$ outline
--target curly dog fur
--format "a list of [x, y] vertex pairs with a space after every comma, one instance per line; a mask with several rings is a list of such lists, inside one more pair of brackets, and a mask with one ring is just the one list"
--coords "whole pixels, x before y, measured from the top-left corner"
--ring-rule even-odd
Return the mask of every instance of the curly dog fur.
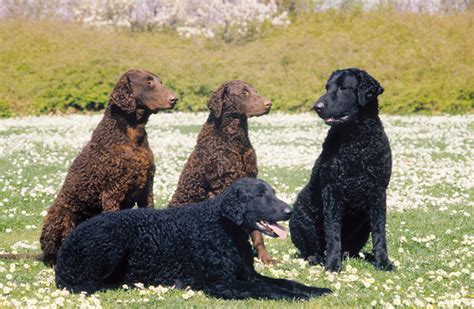
[[[160, 210], [152, 209], [136, 209], [101, 215], [87, 221], [78, 226], [65, 241], [59, 252], [56, 268], [56, 283], [59, 288], [65, 288], [76, 293], [84, 291], [91, 293], [100, 290], [119, 287], [123, 284], [132, 285], [139, 282], [147, 285], [166, 285], [205, 291], [209, 295], [226, 299], [260, 298], [281, 299], [306, 299], [329, 292], [329, 290], [310, 287], [288, 280], [268, 278], [260, 275], [254, 270], [252, 251], [248, 240], [250, 231], [259, 228], [258, 222], [266, 221], [270, 227], [283, 228], [275, 222], [289, 218], [292, 209], [276, 197], [272, 188], [264, 182], [256, 179], [245, 178], [236, 181], [222, 194], [213, 199], [196, 204]], [[271, 230], [261, 229], [273, 236]]]
[[324, 142], [322, 152], [313, 167], [310, 180], [297, 197], [294, 207], [294, 213], [290, 221], [290, 229], [293, 243], [300, 251], [303, 257], [313, 264], [322, 263], [330, 271], [340, 271], [343, 254], [347, 252], [351, 256], [356, 256], [366, 243], [371, 232], [375, 257], [375, 266], [380, 269], [393, 269], [389, 260], [386, 245], [386, 191], [391, 175], [391, 151], [389, 142], [378, 114], [378, 96], [384, 91], [379, 83], [366, 72], [358, 69], [345, 69], [336, 71], [332, 74], [326, 85], [327, 93], [316, 102], [314, 108], [320, 117], [331, 127]]
[[[235, 180], [242, 177], [257, 177], [258, 171], [255, 151], [252, 146], [248, 134], [248, 117], [258, 116], [268, 113], [272, 104], [270, 100], [257, 94], [252, 86], [242, 81], [235, 80], [225, 82], [218, 90], [213, 92], [208, 102], [209, 116], [198, 137], [196, 146], [188, 159], [180, 176], [177, 188], [168, 206], [173, 207], [185, 204], [200, 202], [213, 197], [221, 193]], [[251, 235], [259, 257], [266, 264], [274, 261], [268, 254], [264, 246], [263, 239], [258, 231]]]
[[155, 168], [153, 154], [149, 146], [145, 129], [149, 116], [159, 110], [172, 108], [177, 101], [176, 96], [169, 90], [164, 87], [159, 77], [149, 72], [137, 70], [130, 70], [123, 75], [116, 85], [110, 97], [109, 103], [103, 118], [94, 131], [91, 139], [71, 165], [63, 185], [54, 202], [48, 210], [44, 223], [40, 239], [45, 262], [54, 264], [58, 250], [64, 239], [74, 228], [77, 224], [95, 215], [105, 212], [110, 212], [133, 207], [136, 202], [139, 207], [154, 207], [152, 191]]

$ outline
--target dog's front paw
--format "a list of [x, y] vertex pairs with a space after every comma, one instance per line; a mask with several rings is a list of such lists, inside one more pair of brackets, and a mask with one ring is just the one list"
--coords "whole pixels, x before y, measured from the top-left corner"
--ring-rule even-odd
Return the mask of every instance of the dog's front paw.
[[259, 260], [262, 261], [263, 264], [268, 265], [275, 265], [279, 263], [279, 261], [275, 259], [266, 252], [262, 253], [259, 253], [258, 256]]
[[325, 268], [326, 270], [332, 272], [338, 272], [340, 271], [342, 267], [342, 263], [340, 259], [329, 259], [326, 261]]
[[375, 258], [375, 268], [379, 270], [390, 271], [394, 271], [395, 269], [395, 267], [391, 262], [388, 257], [388, 254], [385, 252], [380, 252], [378, 255], [377, 252], [374, 252]]
[[314, 254], [316, 255], [311, 255], [306, 258], [306, 259], [310, 265], [322, 265], [324, 264], [324, 260], [320, 255]]
[[395, 271], [396, 269], [396, 268], [388, 259], [385, 261], [377, 261], [375, 264], [376, 269], [386, 271]]

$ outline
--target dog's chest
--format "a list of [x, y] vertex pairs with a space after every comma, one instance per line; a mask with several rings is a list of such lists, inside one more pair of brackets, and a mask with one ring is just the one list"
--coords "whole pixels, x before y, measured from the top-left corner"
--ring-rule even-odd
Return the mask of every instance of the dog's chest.
[[[253, 147], [245, 147], [241, 145], [236, 146], [234, 144], [222, 142], [217, 142], [213, 148], [213, 153], [209, 157], [206, 164], [211, 167], [215, 166], [217, 162], [224, 162], [227, 169], [239, 171], [240, 177], [256, 177], [258, 173], [256, 153]], [[205, 157], [206, 151], [203, 151], [197, 155], [198, 158]]]
[[150, 148], [146, 145], [136, 146], [129, 144], [123, 144], [118, 147], [119, 149], [123, 167], [130, 175], [139, 188], [143, 187], [147, 181], [150, 175], [154, 173], [155, 166], [154, 163], [154, 156]]
[[320, 176], [323, 184], [335, 184], [337, 188], [343, 192], [345, 196], [360, 196], [361, 193], [369, 193], [382, 184], [386, 187], [389, 181], [391, 170], [391, 158], [390, 149], [388, 143], [380, 145], [369, 140], [357, 142], [345, 143], [336, 148], [333, 154], [324, 158], [321, 163]]

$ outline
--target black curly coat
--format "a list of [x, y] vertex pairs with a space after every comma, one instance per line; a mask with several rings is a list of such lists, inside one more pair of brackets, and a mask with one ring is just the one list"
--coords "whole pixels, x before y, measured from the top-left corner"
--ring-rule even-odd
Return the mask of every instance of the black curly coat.
[[59, 252], [56, 268], [56, 286], [75, 292], [85, 291], [90, 293], [107, 288], [117, 287], [123, 284], [132, 285], [139, 282], [148, 285], [174, 285], [179, 288], [190, 287], [197, 290], [203, 290], [210, 295], [226, 299], [260, 298], [279, 299], [304, 299], [330, 292], [330, 290], [310, 287], [289, 280], [268, 278], [260, 275], [253, 269], [253, 257], [249, 239], [250, 230], [258, 230], [271, 236], [278, 236], [271, 228], [281, 228], [275, 222], [288, 219], [292, 210], [274, 195], [273, 189], [263, 181], [249, 178], [243, 178], [233, 183], [223, 194], [200, 203], [186, 206], [161, 210], [149, 209], [135, 209], [97, 216], [79, 225], [65, 241]]
[[373, 247], [376, 267], [380, 269], [392, 269], [386, 246], [386, 191], [391, 175], [391, 151], [388, 139], [378, 115], [378, 97], [384, 90], [377, 81], [366, 72], [358, 69], [345, 69], [336, 71], [330, 77], [326, 86], [327, 92], [316, 103], [314, 108], [320, 117], [331, 126], [323, 145], [323, 149], [312, 170], [310, 181], [299, 194], [295, 203], [293, 216], [290, 220], [291, 239], [304, 258], [313, 264], [322, 263], [327, 270], [340, 271], [343, 254], [347, 252], [351, 256], [357, 255], [367, 242], [370, 233], [372, 233]]

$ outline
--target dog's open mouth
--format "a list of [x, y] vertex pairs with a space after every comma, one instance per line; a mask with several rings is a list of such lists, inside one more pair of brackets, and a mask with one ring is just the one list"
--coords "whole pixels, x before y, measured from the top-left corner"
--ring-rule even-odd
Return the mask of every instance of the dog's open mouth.
[[263, 233], [269, 236], [274, 237], [278, 237], [282, 239], [284, 239], [287, 237], [287, 233], [286, 229], [282, 226], [276, 223], [269, 223], [268, 221], [262, 220], [258, 222], [257, 221], [256, 225], [259, 230]]
[[335, 124], [342, 123], [348, 120], [349, 119], [349, 115], [343, 115], [345, 116], [337, 117], [323, 118], [326, 124]]

